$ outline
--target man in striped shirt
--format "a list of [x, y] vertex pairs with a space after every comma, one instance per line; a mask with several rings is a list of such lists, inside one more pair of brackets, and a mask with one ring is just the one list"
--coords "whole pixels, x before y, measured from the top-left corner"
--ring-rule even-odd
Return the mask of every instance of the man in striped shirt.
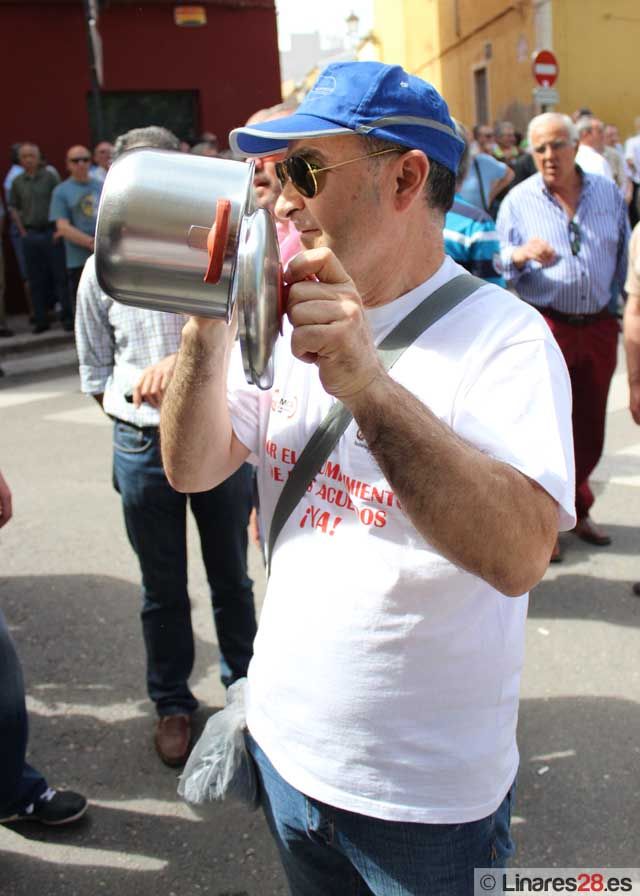
[[[619, 327], [617, 318], [607, 310], [612, 296], [623, 287], [626, 271], [629, 227], [625, 204], [615, 184], [604, 177], [585, 173], [575, 162], [578, 141], [576, 129], [569, 116], [546, 112], [531, 120], [528, 135], [538, 173], [512, 189], [501, 206], [497, 221], [505, 275], [523, 299], [543, 313], [563, 353], [570, 373], [573, 393], [573, 424], [576, 470], [576, 535], [597, 546], [610, 544], [610, 537], [592, 522], [588, 513], [595, 499], [587, 481], [602, 454], [607, 396], [616, 361]], [[552, 559], [561, 559], [558, 544]]]

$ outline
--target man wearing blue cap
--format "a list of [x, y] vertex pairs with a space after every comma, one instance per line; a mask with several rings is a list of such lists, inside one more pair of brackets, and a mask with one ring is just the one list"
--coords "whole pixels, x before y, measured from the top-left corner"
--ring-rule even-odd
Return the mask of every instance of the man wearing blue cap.
[[[290, 288], [284, 334], [275, 347], [275, 385], [267, 392], [226, 379], [234, 332], [222, 322], [192, 319], [186, 324], [173, 381], [165, 399], [161, 422], [164, 463], [173, 486], [187, 492], [211, 487], [249, 457], [256, 465], [265, 530], [282, 523], [271, 557], [270, 578], [248, 677], [248, 742], [258, 767], [264, 808], [295, 896], [342, 896], [346, 893], [471, 895], [475, 867], [501, 866], [512, 849], [507, 829], [518, 756], [515, 734], [528, 591], [545, 572], [558, 529], [574, 525], [570, 395], [564, 360], [540, 316], [498, 286], [464, 280], [464, 271], [443, 253], [442, 224], [455, 190], [455, 174], [462, 147], [443, 99], [431, 86], [394, 65], [347, 63], [327, 67], [295, 115], [233, 131], [231, 146], [247, 155], [285, 155], [277, 167], [283, 189], [275, 213], [297, 227], [304, 248], [284, 271]], [[354, 416], [288, 514], [273, 511], [297, 460], [324, 417], [337, 405]], [[426, 307], [433, 325], [417, 329], [389, 371], [375, 347]], [[446, 294], [450, 311], [433, 323], [433, 310]], [[466, 285], [456, 304], [449, 300], [461, 283]]]

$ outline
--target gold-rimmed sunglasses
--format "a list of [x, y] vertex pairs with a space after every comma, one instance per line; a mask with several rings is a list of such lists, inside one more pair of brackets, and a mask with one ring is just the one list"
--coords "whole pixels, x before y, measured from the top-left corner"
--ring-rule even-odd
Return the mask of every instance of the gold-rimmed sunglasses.
[[301, 155], [293, 155], [282, 161], [276, 163], [275, 169], [280, 183], [283, 189], [289, 179], [294, 186], [305, 198], [314, 198], [320, 191], [320, 185], [317, 178], [318, 174], [371, 157], [393, 152], [398, 153], [404, 150], [393, 148], [374, 152], [325, 167], [319, 167]]

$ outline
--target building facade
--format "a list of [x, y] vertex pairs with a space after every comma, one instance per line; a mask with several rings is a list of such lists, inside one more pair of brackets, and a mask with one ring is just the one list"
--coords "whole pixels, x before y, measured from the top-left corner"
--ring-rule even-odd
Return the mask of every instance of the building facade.
[[[0, 32], [5, 50], [0, 54], [0, 79], [4, 110], [0, 120], [0, 145], [3, 149], [2, 180], [9, 167], [9, 146], [26, 139], [38, 144], [47, 159], [65, 177], [65, 150], [72, 144], [92, 145], [100, 139], [111, 139], [132, 127], [161, 124], [175, 131], [182, 138], [194, 140], [204, 130], [215, 132], [224, 148], [228, 130], [243, 123], [253, 111], [280, 102], [280, 79], [275, 0], [199, 0], [206, 23], [190, 27], [177, 24], [179, 3], [168, 0], [99, 0], [96, 5], [102, 54], [103, 82], [101, 93], [103, 127], [99, 129], [92, 92], [85, 0], [0, 0]], [[8, 304], [12, 311], [24, 305], [15, 282], [13, 258], [7, 264], [10, 277]]]
[[397, 63], [434, 84], [448, 100], [453, 115], [469, 125], [509, 118], [520, 129], [542, 108], [534, 97], [535, 84], [532, 73], [532, 56], [539, 49], [552, 49], [558, 61], [557, 103], [545, 105], [570, 114], [582, 107], [589, 107], [601, 118], [618, 126], [623, 137], [633, 133], [633, 119], [640, 114], [640, 94], [636, 72], [640, 11], [637, 0], [438, 0], [375, 0], [374, 30], [363, 50], [388, 63]]

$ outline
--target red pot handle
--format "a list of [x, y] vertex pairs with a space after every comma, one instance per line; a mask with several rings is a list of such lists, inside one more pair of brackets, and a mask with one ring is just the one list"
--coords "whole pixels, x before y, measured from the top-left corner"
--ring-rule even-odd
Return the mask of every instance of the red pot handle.
[[215, 219], [207, 237], [207, 248], [209, 256], [209, 262], [207, 270], [204, 276], [204, 282], [211, 284], [218, 283], [222, 274], [222, 270], [229, 232], [229, 224], [231, 209], [231, 201], [227, 199], [219, 199], [217, 202]]

